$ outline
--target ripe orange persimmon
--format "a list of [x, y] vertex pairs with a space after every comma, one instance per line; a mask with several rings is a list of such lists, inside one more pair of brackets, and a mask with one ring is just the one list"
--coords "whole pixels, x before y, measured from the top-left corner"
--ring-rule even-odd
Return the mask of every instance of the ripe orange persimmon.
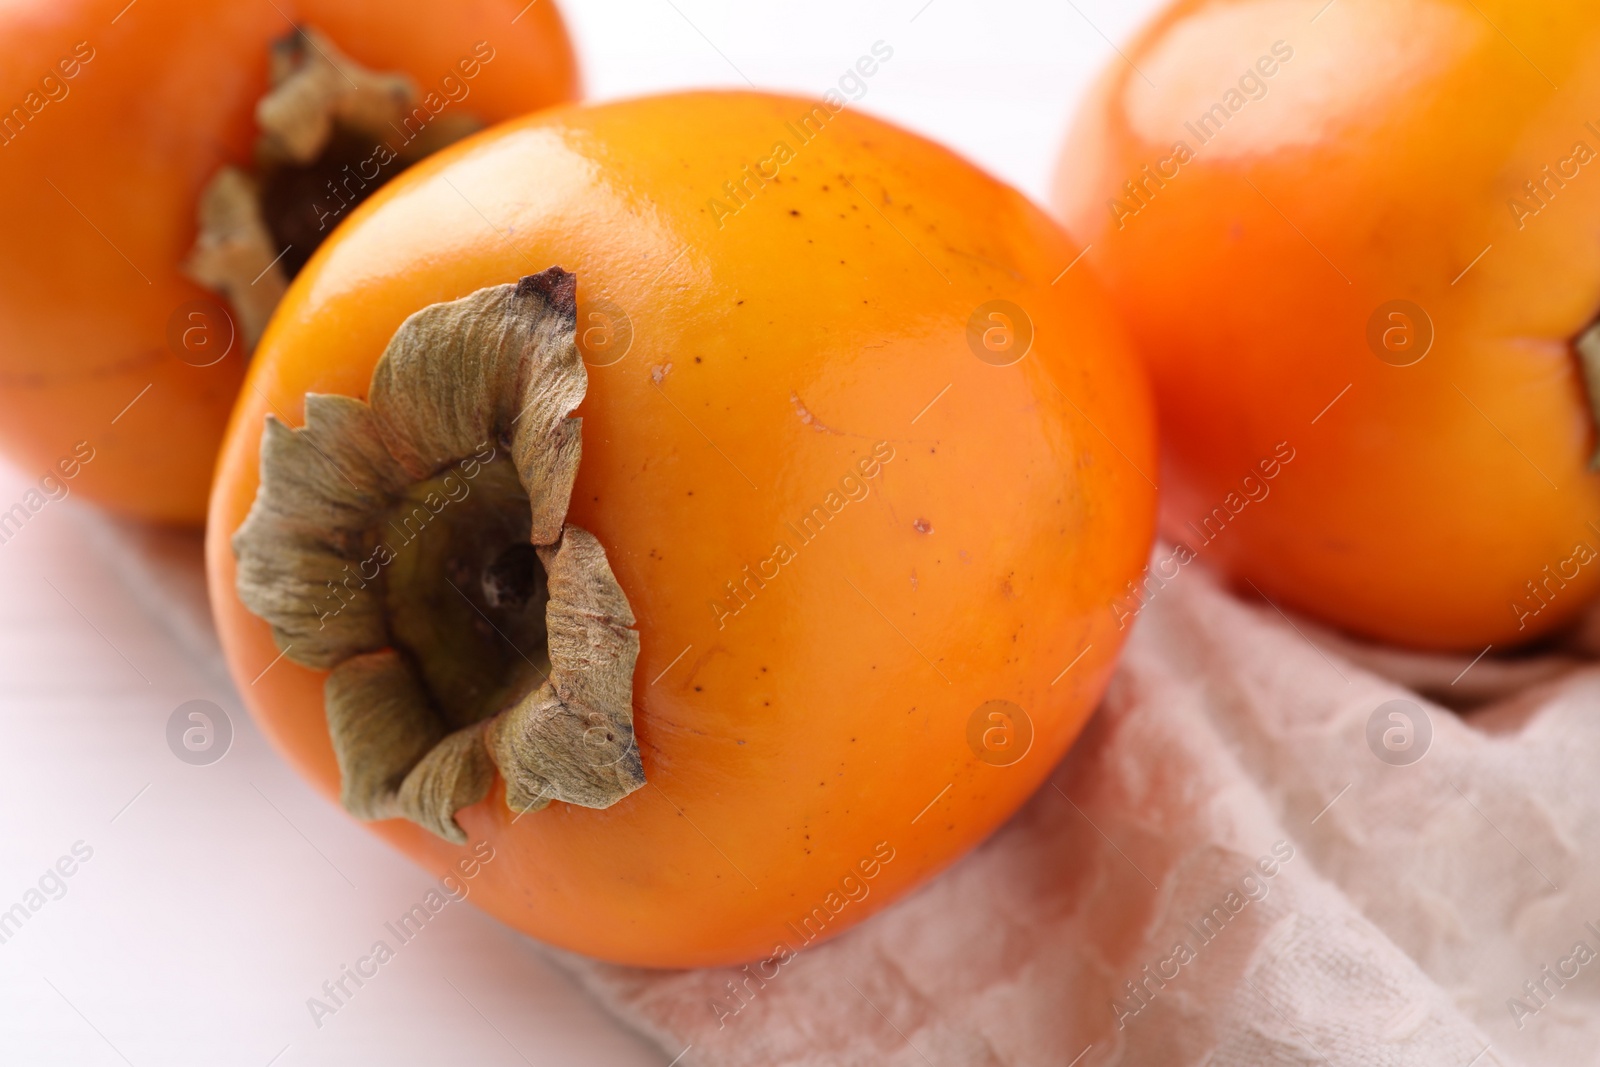
[[1581, 351], [1600, 311], [1600, 168], [1600, 112], [1591, 107], [1600, 78], [1600, 8], [1573, 0], [1344, 0], [1321, 11], [1270, 0], [1207, 0], [1168, 7], [1107, 71], [1064, 148], [1056, 200], [1072, 234], [1092, 247], [1086, 259], [1109, 283], [1153, 375], [1165, 442], [1163, 528], [1167, 535], [1281, 605], [1298, 607], [1361, 634], [1418, 646], [1474, 652], [1530, 640], [1572, 620], [1600, 591], [1600, 482], [1590, 470], [1596, 433]]
[[[248, 360], [250, 344], [287, 279], [353, 202], [419, 155], [468, 129], [575, 98], [578, 74], [564, 27], [553, 4], [484, 0], [447, 4], [357, 0], [138, 0], [25, 0], [0, 6], [0, 187], [7, 218], [0, 230], [0, 448], [26, 471], [72, 471], [72, 488], [120, 512], [164, 521], [201, 522], [217, 449]], [[267, 252], [212, 251], [209, 265], [195, 256], [203, 200], [225, 167], [259, 178]], [[268, 171], [262, 161], [267, 128], [293, 141]], [[220, 224], [242, 225], [234, 199], [211, 209]], [[91, 461], [66, 463], [78, 442]], [[301, 77], [269, 103], [264, 99], [297, 73]]]
[[[580, 952], [646, 966], [708, 965], [790, 953], [853, 924], [964, 853], [1032, 794], [1081, 727], [1108, 680], [1122, 636], [1106, 605], [1145, 565], [1154, 523], [1152, 415], [1142, 376], [1088, 272], [1060, 275], [1074, 253], [1060, 229], [1023, 197], [940, 147], [879, 121], [793, 97], [706, 92], [547, 112], [483, 133], [419, 165], [364, 204], [296, 279], [262, 342], [225, 442], [210, 514], [207, 557], [215, 612], [233, 675], [264, 730], [305, 774], [424, 865], [471, 867], [471, 899], [525, 932]], [[525, 762], [517, 747], [553, 743], [539, 730], [586, 738], [602, 771]], [[546, 570], [549, 607], [528, 615], [541, 596], [530, 543]]]

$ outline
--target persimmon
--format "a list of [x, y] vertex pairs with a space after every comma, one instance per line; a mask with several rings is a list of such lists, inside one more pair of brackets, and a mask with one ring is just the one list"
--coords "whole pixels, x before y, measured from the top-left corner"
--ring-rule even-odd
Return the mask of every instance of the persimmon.
[[1104, 608], [1145, 563], [1155, 524], [1153, 417], [1141, 371], [1088, 272], [1061, 274], [1075, 254], [1061, 229], [1023, 196], [931, 142], [829, 103], [750, 93], [695, 93], [549, 111], [486, 131], [418, 165], [362, 205], [296, 278], [262, 341], [224, 444], [208, 527], [208, 566], [215, 613], [232, 672], [262, 729], [314, 783], [426, 866], [471, 865], [471, 900], [531, 935], [597, 957], [648, 966], [688, 966], [782, 957], [852, 925], [964, 853], [1033, 793], [1081, 727], [1109, 678], [1122, 635]]
[[576, 96], [579, 76], [561, 17], [550, 1], [480, 0], [445, 5], [371, 0], [207, 0], [25, 0], [0, 6], [0, 192], [8, 211], [0, 235], [0, 448], [27, 473], [56, 468], [80, 441], [93, 460], [73, 465], [73, 489], [124, 514], [184, 524], [202, 521], [217, 450], [255, 339], [287, 282], [354, 203], [420, 157], [471, 130]]
[[1103, 75], [1066, 142], [1055, 190], [1056, 207], [1111, 290], [1153, 374], [1163, 433], [1163, 531], [1240, 584], [1358, 634], [1413, 646], [1480, 652], [1545, 636], [1575, 618], [1600, 589], [1600, 483], [1590, 469], [1595, 447], [1593, 398], [1583, 370], [1600, 304], [1600, 176], [1591, 165], [1600, 149], [1600, 114], [1589, 108], [1600, 73], [1600, 9], [1571, 0], [1519, 3], [1476, 0], [1344, 0], [1321, 11], [1265, 0], [1185, 1], [1166, 8]]

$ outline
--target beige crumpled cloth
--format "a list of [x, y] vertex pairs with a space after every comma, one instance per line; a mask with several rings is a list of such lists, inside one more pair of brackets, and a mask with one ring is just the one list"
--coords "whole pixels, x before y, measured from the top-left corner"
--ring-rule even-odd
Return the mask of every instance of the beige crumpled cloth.
[[1115, 683], [1082, 739], [1031, 802], [988, 842], [916, 894], [834, 941], [806, 950], [763, 985], [735, 969], [658, 973], [561, 958], [615, 1014], [657, 1041], [678, 1067], [1070, 1067], [1300, 1064], [1559, 1067], [1600, 1062], [1600, 782], [1600, 676], [1595, 625], [1555, 650], [1515, 659], [1427, 656], [1367, 648], [1265, 604], [1235, 599], [1196, 566], [1160, 590], [1140, 616]]

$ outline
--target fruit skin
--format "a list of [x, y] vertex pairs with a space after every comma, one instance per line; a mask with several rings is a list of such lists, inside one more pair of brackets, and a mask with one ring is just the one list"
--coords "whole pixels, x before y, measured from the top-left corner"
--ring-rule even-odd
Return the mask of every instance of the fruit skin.
[[[640, 966], [700, 966], [765, 958], [820, 906], [829, 937], [922, 881], [986, 836], [1038, 787], [1087, 718], [1109, 677], [1122, 637], [1107, 604], [1145, 565], [1154, 528], [1154, 488], [1135, 468], [1154, 464], [1153, 417], [1143, 376], [1087, 271], [1051, 282], [1076, 253], [1058, 227], [1024, 198], [937, 145], [852, 111], [835, 115], [730, 217], [708, 202], [761, 161], [813, 105], [789, 97], [705, 92], [551, 111], [482, 133], [424, 162], [366, 203], [296, 280], [262, 344], [221, 454], [208, 535], [209, 575], [218, 627], [241, 692], [271, 739], [330, 797], [338, 789], [317, 672], [279, 661], [265, 625], [238, 604], [229, 540], [255, 498], [262, 419], [274, 408], [298, 424], [307, 390], [360, 395], [390, 334], [412, 311], [557, 264], [577, 274], [581, 332], [594, 328], [589, 302], [611, 300], [632, 320], [633, 346], [619, 362], [589, 368], [581, 463], [568, 519], [598, 536], [640, 622], [634, 717], [648, 785], [605, 811], [556, 805], [513, 821], [497, 785], [486, 803], [460, 811], [460, 824], [494, 848], [470, 898], [515, 927], [569, 949]], [[972, 309], [997, 296], [1027, 308], [1038, 333], [1031, 353], [1009, 368], [979, 361], [965, 339]], [[966, 741], [968, 718], [994, 698], [1018, 703], [1034, 724], [1033, 749], [1009, 768], [980, 763]], [[731, 619], [711, 607], [782, 539], [795, 553]], [[464, 852], [406, 823], [373, 827], [430, 869], [442, 869]], [[854, 473], [862, 484], [807, 544], [787, 528]], [[876, 476], [856, 472], [878, 450]]]
[[[274, 0], [274, 4], [142, 0], [125, 11], [126, 0], [25, 0], [0, 6], [0, 119], [40, 88], [46, 74], [65, 87], [0, 148], [0, 200], [9, 206], [0, 235], [0, 449], [27, 473], [51, 468], [85, 438], [96, 454], [72, 483], [74, 489], [124, 515], [195, 525], [203, 519], [217, 449], [246, 367], [239, 345], [217, 364], [202, 368], [183, 363], [168, 346], [168, 319], [185, 302], [215, 297], [179, 272], [196, 236], [196, 202], [201, 189], [224, 162], [248, 163], [257, 131], [252, 110], [268, 86], [268, 48], [292, 29], [287, 17], [319, 28], [358, 64], [409, 74], [426, 93], [486, 39], [496, 54], [468, 84], [469, 96], [451, 105], [490, 123], [576, 97], [579, 87], [576, 62], [560, 16], [547, 0], [510, 22], [523, 5], [509, 0], [472, 0], [444, 5], [363, 0]], [[56, 65], [82, 41], [91, 55], [68, 80]]]
[[[1508, 206], [1548, 166], [1569, 158], [1577, 141], [1600, 153], [1600, 111], [1583, 111], [1600, 81], [1600, 8], [1577, 2], [1342, 0], [1309, 24], [1297, 6], [1256, 0], [1176, 3], [1159, 15], [1126, 52], [1154, 87], [1118, 60], [1106, 71], [1066, 142], [1054, 201], [1118, 303], [1154, 378], [1165, 446], [1162, 529], [1241, 583], [1359, 634], [1414, 646], [1475, 652], [1529, 640], [1570, 621], [1600, 590], [1600, 483], [1586, 468], [1595, 443], [1584, 383], [1568, 346], [1600, 309], [1600, 178], [1587, 163], [1531, 218]], [[1394, 299], [1420, 304], [1434, 323], [1433, 350], [1411, 367], [1380, 361], [1365, 338], [1376, 309]], [[1208, 545], [1192, 529], [1282, 441], [1297, 452], [1262, 502], [1250, 504]], [[1186, 129], [1278, 41], [1294, 53], [1204, 146]], [[1195, 153], [1135, 214], [1113, 220], [1111, 197], [1135, 209], [1123, 186], [1170, 157], [1181, 138]]]

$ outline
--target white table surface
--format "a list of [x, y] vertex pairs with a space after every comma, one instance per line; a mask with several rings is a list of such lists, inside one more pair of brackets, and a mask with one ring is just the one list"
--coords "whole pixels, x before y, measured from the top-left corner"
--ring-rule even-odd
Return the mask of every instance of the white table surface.
[[[384, 934], [383, 924], [422, 898], [431, 879], [312, 792], [279, 760], [250, 723], [193, 615], [162, 604], [199, 594], [196, 569], [180, 564], [189, 544], [169, 544], [180, 563], [167, 570], [134, 567], [122, 546], [133, 536], [72, 499], [47, 505], [0, 553], [0, 912], [17, 902], [77, 842], [93, 851], [52, 899], [0, 947], [0, 1064], [275, 1065], [439, 1064], [664, 1066], [671, 1059], [604, 1014], [524, 938], [466, 905], [451, 905], [334, 1016], [315, 1026], [305, 1001]], [[1043, 198], [1067, 115], [1087, 82], [1155, 4], [1148, 0], [897, 0], [891, 3], [854, 0], [564, 0], [593, 99], [675, 88], [746, 84], [819, 95], [879, 39], [895, 49], [856, 106], [945, 141], [1037, 198]], [[235, 737], [225, 758], [209, 766], [187, 766], [168, 749], [165, 726], [176, 706], [191, 699], [213, 700], [230, 715]], [[14, 502], [37, 475], [0, 466], [0, 507]]]

